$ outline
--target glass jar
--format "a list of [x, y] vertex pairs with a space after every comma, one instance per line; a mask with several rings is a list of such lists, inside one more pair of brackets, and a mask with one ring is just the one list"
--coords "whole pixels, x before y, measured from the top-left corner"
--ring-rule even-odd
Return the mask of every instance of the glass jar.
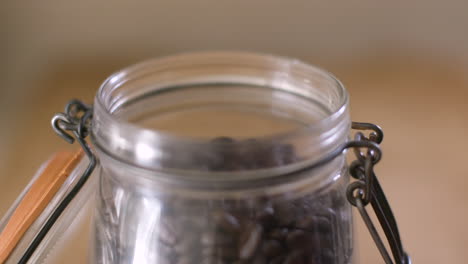
[[328, 72], [293, 59], [247, 53], [229, 52], [187, 54], [153, 60], [120, 71], [108, 78], [100, 88], [95, 99], [91, 138], [100, 162], [98, 201], [95, 217], [95, 236], [91, 259], [92, 263], [204, 263], [281, 263], [340, 264], [351, 263], [352, 249], [352, 221], [351, 206], [346, 199], [346, 188], [349, 182], [344, 154], [320, 166], [315, 164], [347, 141], [351, 123], [348, 110], [348, 95], [342, 84]]

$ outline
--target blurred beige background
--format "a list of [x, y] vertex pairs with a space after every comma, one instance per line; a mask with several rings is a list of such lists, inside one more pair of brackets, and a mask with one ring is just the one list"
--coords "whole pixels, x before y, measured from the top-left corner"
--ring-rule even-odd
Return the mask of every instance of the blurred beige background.
[[[295, 57], [328, 69], [344, 82], [351, 94], [353, 120], [374, 122], [382, 125], [386, 133], [383, 162], [378, 165], [377, 171], [396, 213], [405, 244], [415, 263], [465, 263], [468, 258], [467, 200], [468, 176], [466, 171], [468, 119], [468, 1], [306, 1], [255, 0], [249, 1], [209, 0], [183, 1], [44, 1], [0, 1], [0, 71], [0, 216], [4, 213], [41, 163], [55, 150], [76, 147], [69, 146], [52, 132], [49, 122], [54, 112], [61, 111], [68, 99], [76, 97], [90, 102], [100, 83], [112, 72], [143, 59], [186, 51], [217, 49], [249, 50]], [[356, 217], [360, 263], [383, 263], [360, 219]], [[74, 258], [78, 264], [81, 258]]]

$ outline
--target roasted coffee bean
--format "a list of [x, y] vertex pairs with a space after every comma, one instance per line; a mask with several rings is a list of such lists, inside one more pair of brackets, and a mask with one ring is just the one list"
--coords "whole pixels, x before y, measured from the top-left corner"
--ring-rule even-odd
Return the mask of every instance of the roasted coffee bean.
[[316, 231], [317, 229], [317, 222], [315, 218], [313, 217], [307, 217], [297, 221], [297, 222], [295, 227], [309, 231]]
[[329, 249], [333, 248], [333, 240], [332, 233], [328, 233], [330, 234], [324, 234], [318, 235], [319, 239], [319, 243], [321, 248], [324, 248]]
[[216, 144], [233, 144], [237, 142], [232, 138], [230, 137], [221, 136], [223, 137], [219, 137], [212, 139], [212, 142]]
[[214, 245], [210, 245], [208, 246], [204, 246], [201, 250], [201, 255], [206, 258], [211, 257], [217, 256], [216, 255], [216, 246]]
[[276, 240], [266, 240], [262, 242], [262, 247], [261, 251], [265, 257], [266, 256], [268, 258], [272, 258], [282, 254], [284, 250], [282, 245], [281, 244], [281, 243]]
[[288, 229], [286, 228], [275, 228], [270, 231], [268, 235], [269, 238], [274, 239], [280, 241], [281, 241], [285, 240], [288, 234]]
[[217, 246], [214, 248], [214, 252], [213, 252], [216, 257], [227, 260], [234, 260], [238, 258], [238, 251], [237, 247], [233, 246]]
[[302, 251], [297, 250], [292, 252], [288, 255], [283, 263], [286, 264], [306, 264], [306, 258], [304, 252]]
[[305, 232], [306, 231], [298, 230], [294, 230], [290, 232], [289, 232], [286, 239], [286, 242], [289, 249], [298, 249], [308, 245], [307, 244], [310, 242], [309, 236], [311, 235]]
[[317, 230], [319, 232], [323, 233], [327, 233], [331, 232], [332, 227], [331, 226], [330, 220], [327, 217], [323, 216], [316, 216], [315, 219]]
[[215, 224], [225, 231], [234, 232], [238, 232], [240, 229], [240, 225], [237, 219], [229, 213], [223, 212], [218, 211], [213, 213], [213, 218], [215, 222]]
[[217, 230], [209, 230], [211, 231], [206, 231], [202, 233], [201, 237], [201, 241], [202, 245], [206, 246], [225, 245], [232, 245], [236, 243], [236, 237], [220, 232], [215, 231]]
[[280, 264], [284, 263], [284, 261], [286, 257], [282, 255], [280, 256], [279, 256], [272, 258], [269, 262], [269, 264]]
[[257, 169], [264, 168], [271, 168], [277, 166], [282, 164], [277, 164], [278, 162], [275, 158], [273, 154], [272, 147], [267, 145], [260, 145], [254, 155], [256, 156], [255, 161], [256, 167]]
[[271, 149], [270, 154], [271, 152], [271, 160], [272, 158], [274, 164], [278, 166], [289, 164], [295, 161], [294, 151], [293, 146], [289, 145], [285, 145], [283, 144], [281, 145], [274, 145]]
[[259, 255], [254, 256], [250, 263], [253, 264], [267, 264], [267, 260], [264, 255], [259, 254]]
[[278, 221], [278, 225], [283, 226], [289, 226], [293, 225], [297, 217], [295, 209], [290, 203], [284, 202], [279, 202], [275, 204], [274, 203], [274, 207], [277, 223]]
[[241, 239], [239, 247], [239, 255], [241, 259], [248, 259], [252, 257], [260, 243], [262, 236], [263, 232], [263, 228], [261, 225], [257, 224], [250, 224], [244, 231], [241, 237]]
[[282, 158], [283, 164], [289, 164], [294, 162], [298, 159], [297, 158], [294, 152], [294, 148], [292, 145], [286, 144], [282, 144], [281, 147]]
[[334, 263], [334, 261], [335, 255], [334, 255], [332, 250], [327, 248], [327, 249], [322, 250], [321, 254], [320, 255], [320, 262], [318, 260], [317, 263], [323, 263], [327, 264], [330, 263]]
[[268, 229], [273, 226], [274, 226], [275, 222], [274, 210], [272, 206], [265, 206], [261, 211], [257, 212], [256, 218], [259, 223], [266, 229]]
[[212, 140], [214, 151], [217, 154], [210, 163], [210, 169], [214, 171], [229, 171], [242, 170], [243, 166], [241, 160], [240, 154], [235, 143], [238, 143], [234, 139], [227, 137], [219, 137]]

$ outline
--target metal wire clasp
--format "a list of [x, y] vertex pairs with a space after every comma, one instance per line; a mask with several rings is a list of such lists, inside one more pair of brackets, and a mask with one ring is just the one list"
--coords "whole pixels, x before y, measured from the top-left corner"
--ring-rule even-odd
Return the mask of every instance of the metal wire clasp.
[[[403, 248], [399, 232], [395, 218], [389, 204], [373, 170], [374, 165], [380, 161], [381, 157], [381, 150], [379, 146], [383, 139], [383, 130], [375, 124], [352, 122], [352, 128], [358, 130], [373, 130], [367, 138], [362, 132], [357, 132], [355, 136], [355, 140], [345, 144], [344, 149], [353, 148], [357, 159], [349, 166], [349, 173], [357, 180], [348, 185], [347, 191], [347, 198], [350, 203], [357, 208], [386, 264], [410, 264], [411, 260]], [[393, 261], [372, 221], [367, 212], [366, 206], [370, 203], [386, 236], [389, 245], [393, 256]], [[367, 153], [362, 152], [361, 148], [367, 148]]]
[[89, 159], [89, 163], [86, 169], [78, 180], [76, 184], [72, 189], [59, 204], [27, 249], [25, 253], [19, 261], [20, 264], [26, 264], [45, 237], [62, 213], [68, 206], [85, 184], [97, 164], [96, 158], [85, 139], [88, 136], [90, 127], [93, 110], [91, 106], [89, 106], [78, 100], [72, 100], [65, 106], [65, 112], [56, 114], [51, 121], [52, 127], [56, 133], [70, 143], [73, 143], [76, 139]]

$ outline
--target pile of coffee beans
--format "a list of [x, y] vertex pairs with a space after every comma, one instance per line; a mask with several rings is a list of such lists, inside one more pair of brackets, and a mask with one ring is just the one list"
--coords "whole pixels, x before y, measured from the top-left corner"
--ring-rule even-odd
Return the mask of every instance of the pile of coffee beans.
[[[351, 264], [351, 220], [350, 207], [346, 202], [344, 189], [347, 184], [335, 182], [331, 188], [303, 195], [286, 193], [273, 197], [268, 195], [251, 197], [206, 199], [196, 199], [178, 195], [141, 194], [138, 188], [131, 190], [108, 177], [102, 177], [100, 196], [101, 197], [96, 225], [96, 263], [135, 263], [136, 255], [143, 258], [145, 263], [173, 264]], [[253, 139], [237, 142], [229, 138], [218, 138], [213, 140], [213, 149], [209, 152], [217, 154], [204, 156], [198, 160], [210, 171], [239, 171], [275, 167], [291, 163], [298, 160], [291, 145], [280, 145], [272, 146]], [[184, 161], [188, 169], [193, 165]]]
[[[349, 239], [349, 219], [343, 219], [341, 212], [346, 209], [341, 202], [344, 198], [336, 191], [322, 195], [312, 195], [291, 200], [278, 199], [271, 201], [264, 197], [256, 199], [236, 201], [225, 200], [221, 201], [202, 201], [176, 200], [166, 203], [162, 215], [158, 242], [159, 263], [190, 264], [198, 263], [203, 264], [239, 264], [243, 263], [262, 264], [337, 264], [348, 263], [346, 248], [351, 247], [345, 243]], [[291, 146], [264, 146], [254, 140], [250, 140], [249, 144], [256, 144], [256, 153], [242, 153], [242, 148], [238, 149], [234, 148], [234, 140], [227, 138], [214, 139], [215, 146], [219, 146], [217, 159], [209, 164], [212, 171], [228, 171], [261, 168], [286, 164], [295, 160], [294, 152]]]
[[167, 207], [163, 214], [159, 231], [159, 241], [160, 263], [172, 263], [176, 264], [197, 263], [206, 264], [211, 263], [294, 264], [323, 264], [346, 263], [337, 261], [343, 258], [344, 253], [340, 251], [337, 232], [344, 232], [336, 225], [349, 223], [345, 222], [341, 223], [335, 211], [313, 203], [309, 200], [302, 200], [270, 202], [259, 203], [253, 206], [237, 204], [237, 206], [229, 204], [223, 209], [218, 205], [212, 206], [198, 206], [193, 203], [182, 212], [184, 206], [179, 202], [179, 207]]

